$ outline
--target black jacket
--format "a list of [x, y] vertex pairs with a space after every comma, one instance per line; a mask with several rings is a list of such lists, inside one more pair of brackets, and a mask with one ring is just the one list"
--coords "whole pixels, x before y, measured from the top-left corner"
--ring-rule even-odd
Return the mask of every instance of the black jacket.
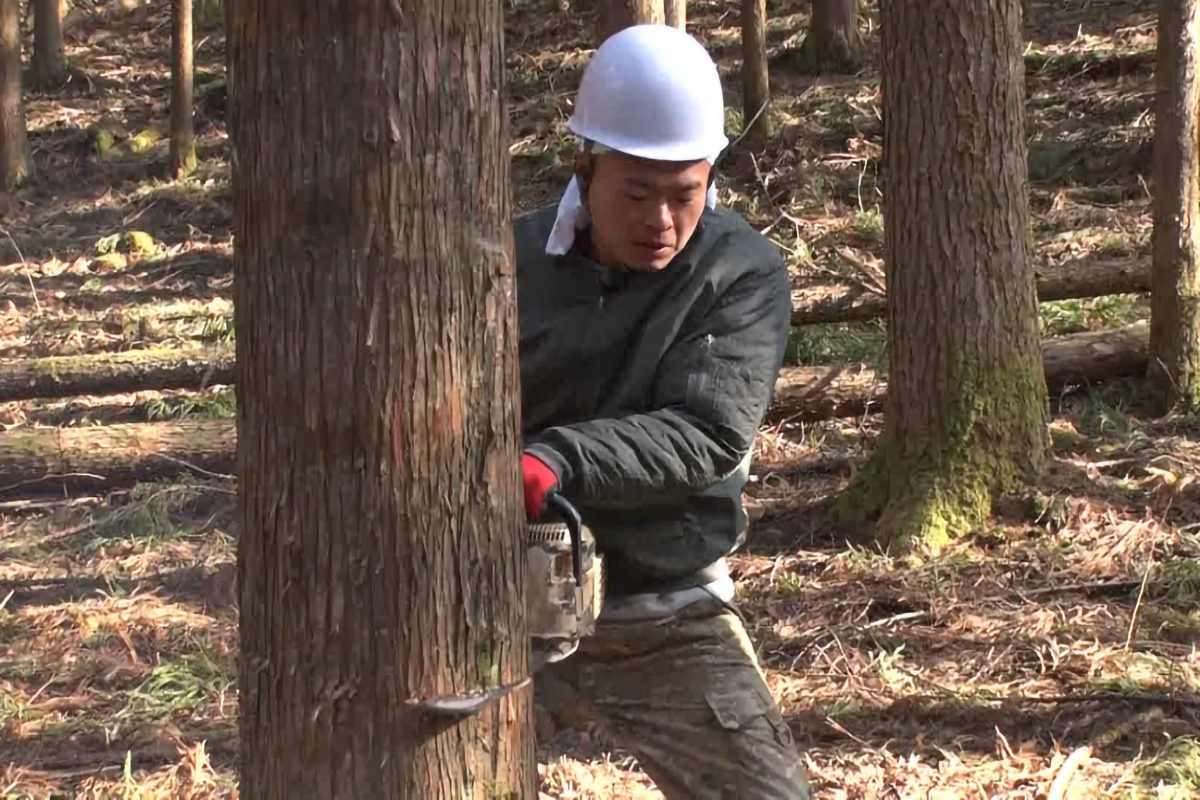
[[609, 590], [616, 594], [675, 584], [735, 549], [743, 540], [748, 521], [741, 503], [752, 444], [772, 395], [790, 328], [790, 289], [784, 262], [775, 247], [734, 212], [707, 209], [688, 246], [661, 272], [608, 270], [587, 257], [578, 245], [564, 257], [547, 256], [544, 246], [556, 215], [554, 206], [519, 217], [515, 222], [523, 425], [526, 448], [560, 475], [562, 491], [581, 511], [608, 563]]

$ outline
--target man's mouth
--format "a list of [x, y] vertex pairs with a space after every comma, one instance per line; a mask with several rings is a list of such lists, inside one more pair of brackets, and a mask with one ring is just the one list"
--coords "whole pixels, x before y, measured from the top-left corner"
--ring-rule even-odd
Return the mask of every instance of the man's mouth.
[[660, 255], [665, 254], [671, 250], [673, 246], [671, 244], [663, 242], [636, 242], [638, 247], [650, 252], [655, 255]]

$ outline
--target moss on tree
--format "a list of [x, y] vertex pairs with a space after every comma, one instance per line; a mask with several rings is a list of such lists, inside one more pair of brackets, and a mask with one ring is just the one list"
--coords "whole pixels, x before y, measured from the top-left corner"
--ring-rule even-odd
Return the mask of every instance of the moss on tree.
[[991, 366], [963, 358], [951, 374], [952, 393], [943, 397], [939, 418], [930, 425], [921, 441], [901, 443], [890, 424], [865, 466], [838, 501], [839, 516], [849, 524], [875, 524], [875, 538], [890, 551], [931, 556], [978, 527], [990, 513], [993, 499], [1042, 474], [1048, 462], [1049, 436], [1046, 424], [1046, 392], [1037, 358], [1018, 357], [1006, 364]]

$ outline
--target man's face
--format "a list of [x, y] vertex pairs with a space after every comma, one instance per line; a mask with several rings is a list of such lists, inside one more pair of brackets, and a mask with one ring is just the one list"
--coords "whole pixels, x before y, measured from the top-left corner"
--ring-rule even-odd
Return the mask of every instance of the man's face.
[[591, 232], [592, 254], [596, 261], [609, 266], [621, 265], [635, 270], [656, 271], [666, 267], [691, 238], [704, 211], [707, 187], [711, 166], [707, 161], [683, 162], [661, 162], [644, 160], [618, 153], [604, 153], [592, 158], [592, 173], [588, 193], [588, 208], [592, 221]]

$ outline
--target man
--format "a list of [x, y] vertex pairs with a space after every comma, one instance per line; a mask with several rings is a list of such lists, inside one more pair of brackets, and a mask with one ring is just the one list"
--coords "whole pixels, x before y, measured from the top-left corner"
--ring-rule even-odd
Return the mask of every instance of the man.
[[740, 502], [754, 438], [771, 397], [790, 326], [790, 292], [785, 267], [776, 249], [735, 214], [715, 208], [712, 165], [727, 144], [720, 79], [709, 54], [689, 35], [667, 26], [634, 26], [606, 40], [585, 71], [570, 128], [580, 139], [574, 178], [558, 205], [520, 218], [515, 225], [525, 448], [523, 466], [527, 514], [538, 519], [550, 491], [561, 492], [579, 508], [606, 558], [609, 594], [596, 631], [568, 659], [548, 666], [536, 679], [538, 703], [560, 718], [579, 712], [598, 719], [631, 751], [668, 798], [808, 798], [807, 779], [789, 731], [772, 699], [733, 601], [734, 586], [723, 558], [742, 542], [748, 521]]

